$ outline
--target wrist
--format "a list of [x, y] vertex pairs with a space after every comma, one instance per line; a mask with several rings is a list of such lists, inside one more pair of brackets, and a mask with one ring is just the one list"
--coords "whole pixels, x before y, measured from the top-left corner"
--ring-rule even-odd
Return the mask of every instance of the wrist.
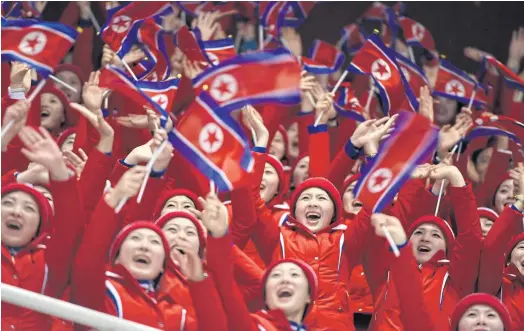
[[466, 183], [462, 175], [458, 169], [459, 168], [454, 167], [453, 168], [449, 176], [448, 177], [449, 182], [452, 187], [463, 187], [467, 184]]
[[518, 73], [518, 72], [520, 65], [520, 59], [512, 57], [510, 57], [507, 62], [507, 67], [513, 71], [513, 72]]
[[50, 176], [52, 180], [57, 181], [67, 181], [71, 176], [72, 175], [69, 169], [66, 165], [65, 163], [59, 164], [61, 165], [51, 167], [49, 171]]
[[118, 204], [120, 200], [114, 193], [114, 189], [113, 191], [105, 194], [104, 196], [104, 200], [108, 206], [114, 209]]

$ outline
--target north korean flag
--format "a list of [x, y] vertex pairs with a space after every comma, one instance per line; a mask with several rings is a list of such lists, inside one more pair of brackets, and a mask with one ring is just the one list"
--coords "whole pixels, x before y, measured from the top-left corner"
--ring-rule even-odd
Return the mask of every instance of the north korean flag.
[[140, 81], [135, 83], [138, 89], [148, 96], [150, 100], [154, 102], [159, 106], [165, 111], [169, 113], [173, 107], [174, 102], [180, 81], [181, 80], [178, 78], [171, 79], [159, 82], [150, 82]]
[[344, 27], [341, 31], [342, 38], [339, 43], [341, 44], [343, 51], [352, 56], [356, 54], [360, 49], [365, 42], [365, 38], [361, 32], [358, 24], [353, 23]]
[[[468, 142], [476, 138], [482, 137], [499, 136], [507, 137], [515, 142], [519, 146], [521, 146], [521, 142], [519, 137], [523, 137], [523, 124], [517, 121], [513, 120], [508, 121], [509, 118], [500, 119], [495, 115], [489, 115], [485, 114], [475, 119], [474, 124], [468, 131], [464, 139], [464, 140]], [[510, 125], [512, 126], [510, 130]]]
[[209, 179], [214, 182], [220, 192], [226, 192], [240, 186], [247, 185], [247, 174], [252, 172], [254, 162], [248, 141], [238, 123], [228, 114], [215, 111], [218, 106], [208, 94], [203, 91], [188, 108], [186, 116], [182, 117], [168, 137], [173, 146]]
[[280, 48], [284, 48], [284, 47], [274, 36], [270, 35], [269, 34], [264, 43], [264, 45], [263, 49], [267, 51], [275, 50]]
[[304, 23], [308, 16], [310, 11], [312, 10], [316, 3], [315, 1], [288, 1], [289, 4], [286, 15], [284, 19], [283, 26], [288, 26], [297, 28]]
[[1, 19], [2, 25], [1, 34], [2, 40], [1, 61], [17, 61], [26, 63], [36, 70], [42, 77], [46, 77], [53, 72], [55, 68], [67, 53], [77, 38], [78, 32], [74, 29], [61, 23], [51, 22], [44, 22], [25, 19], [9, 20]]
[[422, 24], [410, 18], [403, 16], [405, 17], [399, 17], [398, 21], [403, 31], [406, 42], [409, 46], [420, 47], [425, 49], [431, 53], [436, 54], [436, 49], [435, 42], [429, 30], [425, 28]]
[[193, 80], [193, 87], [198, 90], [206, 90], [222, 110], [227, 112], [239, 109], [248, 104], [254, 105], [266, 103], [288, 104], [292, 105], [300, 102], [299, 85], [301, 68], [295, 56], [283, 49], [273, 51], [259, 52], [242, 54], [232, 59], [225, 61], [219, 65], [203, 72]]
[[260, 19], [260, 23], [265, 29], [266, 33], [271, 35], [278, 39], [279, 39], [280, 35], [280, 28], [284, 26], [285, 18], [287, 14], [290, 7], [289, 2], [279, 1], [270, 1], [266, 2], [260, 2], [259, 7]]
[[386, 47], [376, 34], [372, 34], [358, 53], [354, 58], [347, 70], [358, 74], [368, 74], [372, 76], [376, 85], [379, 90], [382, 103], [382, 107], [385, 114], [393, 115], [402, 110], [418, 111], [418, 102], [396, 61], [394, 51]]
[[396, 120], [393, 133], [384, 142], [380, 147], [376, 157], [362, 170], [362, 174], [354, 189], [355, 198], [362, 202], [365, 207], [372, 209], [372, 213], [379, 213], [389, 204], [401, 187], [409, 178], [414, 168], [420, 163], [432, 156], [437, 146], [438, 138], [438, 129], [425, 117], [412, 112], [401, 112]]
[[420, 88], [424, 86], [430, 87], [430, 83], [425, 74], [418, 66], [402, 55], [397, 52], [396, 57], [397, 62], [401, 69], [403, 73], [405, 78], [417, 99], [420, 97]]
[[483, 86], [465, 73], [444, 59], [441, 59], [433, 94], [435, 96], [439, 96], [455, 100], [466, 105], [471, 101], [469, 100], [473, 98], [473, 106], [478, 107], [483, 107], [487, 103], [485, 90]]
[[207, 57], [211, 62], [211, 64], [215, 66], [228, 59], [235, 57], [236, 53], [233, 40], [230, 38], [225, 38], [227, 39], [204, 41], [202, 44], [204, 48], [204, 52], [206, 53]]
[[334, 46], [326, 42], [319, 40], [314, 40], [309, 52], [309, 58], [303, 57], [301, 59], [305, 70], [314, 74], [329, 74], [337, 71], [341, 67], [344, 62], [345, 58], [344, 54]]
[[[127, 76], [125, 72], [116, 67], [108, 65], [101, 70], [99, 85], [101, 87], [116, 91], [140, 105], [146, 106], [158, 112], [162, 123], [166, 123], [168, 116], [167, 109], [169, 102], [169, 100], [165, 110], [155, 101], [148, 94], [141, 90], [141, 88], [136, 84], [141, 84], [141, 86], [146, 86], [147, 82], [138, 82]], [[166, 91], [168, 90], [167, 85], [172, 84], [178, 86], [178, 79], [162, 82], [157, 85], [150, 85], [152, 90], [154, 86], [161, 90]], [[162, 100], [162, 97], [157, 97], [157, 100]]]
[[350, 82], [343, 82], [338, 90], [336, 91], [334, 101], [335, 99], [334, 106], [337, 113], [345, 117], [361, 122], [365, 121], [364, 110], [359, 100], [355, 95], [355, 93]]
[[163, 1], [155, 1], [151, 2], [132, 2], [126, 6], [118, 7], [108, 13], [108, 20], [101, 30], [101, 37], [104, 42], [109, 45], [111, 49], [115, 51], [121, 59], [126, 54], [137, 41], [136, 39], [138, 27], [142, 20], [151, 17], [157, 17], [170, 14], [173, 10], [169, 2]]
[[159, 18], [150, 17], [150, 18], [144, 20], [138, 25], [137, 40], [145, 54], [146, 58], [141, 61], [139, 65], [143, 71], [135, 74], [139, 80], [147, 77], [154, 73], [155, 81], [161, 81], [167, 79], [171, 73], [171, 69], [170, 60], [166, 48], [163, 36], [164, 36], [161, 19]]
[[178, 30], [175, 36], [175, 45], [180, 48], [180, 49], [188, 59], [192, 61], [208, 63], [212, 63], [204, 50], [205, 47], [200, 37], [199, 29], [196, 29], [191, 32], [187, 26], [184, 26]]
[[176, 5], [182, 10], [186, 13], [191, 16], [197, 16], [201, 9], [202, 8], [207, 5], [208, 1], [175, 1]]
[[360, 19], [372, 21], [384, 21], [386, 18], [386, 12], [387, 6], [379, 2], [373, 2], [373, 3], [360, 17]]
[[485, 56], [483, 59], [483, 70], [480, 76], [483, 77], [486, 71], [488, 66], [492, 66], [497, 69], [497, 70], [504, 78], [505, 83], [510, 87], [524, 92], [524, 80], [516, 74], [495, 58], [491, 56]]

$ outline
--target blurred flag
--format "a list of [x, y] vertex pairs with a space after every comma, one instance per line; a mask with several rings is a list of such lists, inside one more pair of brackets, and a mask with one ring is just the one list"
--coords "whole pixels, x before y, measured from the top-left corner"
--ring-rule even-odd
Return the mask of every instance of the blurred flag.
[[392, 115], [397, 113], [402, 110], [418, 111], [418, 103], [395, 58], [395, 54], [393, 50], [385, 46], [377, 35], [372, 34], [358, 53], [354, 58], [347, 70], [354, 73], [372, 75], [376, 86], [379, 90], [384, 114]]
[[521, 78], [515, 73], [495, 58], [491, 56], [485, 56], [483, 59], [483, 70], [480, 76], [484, 76], [488, 66], [493, 66], [499, 73], [504, 78], [505, 82], [509, 87], [520, 90], [520, 91], [524, 91], [524, 79]]
[[1, 50], [1, 61], [17, 61], [26, 63], [36, 70], [43, 77], [49, 76], [67, 53], [77, 38], [78, 32], [74, 29], [64, 24], [53, 22], [44, 22], [24, 19], [6, 20], [2, 18], [1, 35], [2, 39]]
[[214, 66], [215, 66], [228, 59], [235, 57], [236, 53], [233, 40], [230, 38], [225, 38], [227, 39], [204, 41], [202, 44], [205, 52], [208, 58]]
[[402, 71], [406, 80], [408, 83], [416, 98], [420, 98], [420, 88], [424, 86], [431, 88], [430, 83], [422, 69], [405, 57], [398, 53], [396, 53], [396, 60]]
[[284, 26], [285, 18], [288, 11], [290, 5], [289, 2], [279, 1], [270, 1], [266, 2], [259, 2], [259, 14], [260, 16], [259, 20], [260, 24], [265, 28], [266, 33], [273, 36], [278, 40], [280, 36], [280, 28]]
[[206, 90], [221, 109], [227, 112], [239, 109], [247, 104], [254, 105], [267, 103], [288, 104], [296, 104], [300, 102], [299, 84], [301, 68], [295, 56], [283, 49], [273, 51], [259, 52], [242, 54], [232, 59], [227, 60], [215, 67], [208, 69], [193, 79], [193, 87], [198, 90]]
[[183, 27], [179, 29], [175, 35], [175, 44], [184, 54], [189, 60], [204, 63], [213, 63], [208, 57], [204, 49], [205, 48], [200, 36], [198, 29], [191, 32], [187, 26], [183, 26]]
[[416, 21], [410, 18], [403, 16], [405, 17], [399, 17], [398, 21], [403, 31], [404, 36], [406, 43], [410, 46], [420, 47], [425, 49], [432, 54], [436, 55], [437, 53], [436, 49], [435, 42], [429, 30], [426, 29], [423, 25]]
[[335, 94], [334, 102], [334, 106], [337, 113], [345, 117], [361, 122], [365, 121], [364, 110], [358, 99], [355, 95], [354, 91], [351, 86], [351, 83], [347, 82], [343, 82], [340, 87]]
[[287, 11], [284, 19], [283, 26], [288, 26], [297, 28], [304, 23], [308, 16], [310, 11], [312, 10], [316, 3], [315, 1], [288, 1], [289, 6], [287, 7]]
[[180, 80], [178, 78], [174, 78], [160, 82], [146, 82], [142, 81], [136, 82], [137, 88], [147, 95], [151, 101], [155, 102], [161, 108], [168, 113], [171, 111], [177, 93]]
[[518, 146], [522, 147], [521, 142], [519, 137], [524, 137], [524, 124], [508, 117], [507, 117], [484, 113], [475, 119], [473, 126], [468, 131], [464, 139], [468, 142], [476, 138], [482, 137], [499, 136], [507, 137], [515, 142]]
[[219, 192], [225, 192], [230, 191], [237, 187], [249, 184], [246, 175], [252, 171], [254, 163], [249, 144], [240, 126], [228, 113], [216, 112], [217, 106], [210, 96], [203, 91], [187, 109], [186, 114], [178, 122], [175, 129], [169, 133], [169, 140], [176, 149], [208, 178], [215, 183]]
[[314, 74], [329, 74], [337, 71], [341, 67], [344, 62], [345, 58], [344, 54], [334, 46], [326, 42], [319, 40], [314, 40], [309, 52], [309, 58], [303, 57], [301, 59], [305, 70]]
[[164, 36], [161, 19], [159, 18], [150, 17], [139, 23], [138, 27], [136, 40], [140, 45], [146, 56], [146, 58], [141, 61], [138, 66], [141, 70], [141, 72], [137, 72], [136, 75], [138, 79], [148, 79], [154, 81], [162, 81], [168, 78], [171, 73], [171, 66], [169, 57], [166, 48], [163, 36]]
[[412, 172], [417, 165], [431, 157], [436, 149], [438, 140], [438, 130], [426, 117], [410, 112], [401, 112], [396, 120], [393, 132], [381, 145], [377, 154], [362, 171], [362, 174], [354, 189], [355, 197], [374, 213], [380, 212], [389, 204], [405, 181], [409, 179]]
[[341, 31], [342, 37], [339, 43], [341, 46], [342, 50], [351, 56], [356, 54], [365, 42], [365, 38], [361, 32], [358, 24], [353, 23], [344, 27]]

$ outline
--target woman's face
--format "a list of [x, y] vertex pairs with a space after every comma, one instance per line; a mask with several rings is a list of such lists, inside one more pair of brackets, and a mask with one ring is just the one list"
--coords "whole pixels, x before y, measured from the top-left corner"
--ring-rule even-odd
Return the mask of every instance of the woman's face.
[[65, 113], [63, 105], [58, 97], [51, 93], [41, 93], [41, 126], [51, 131], [55, 131], [59, 129], [62, 124], [65, 120]]
[[183, 211], [192, 208], [196, 209], [195, 204], [191, 199], [186, 196], [182, 195], [176, 195], [167, 200], [161, 212], [160, 217], [161, 217], [171, 212], [179, 211]]
[[275, 156], [278, 160], [282, 160], [284, 158], [286, 149], [285, 142], [284, 138], [281, 132], [277, 131], [271, 143], [270, 149], [269, 150], [269, 154]]
[[148, 228], [139, 228], [129, 233], [120, 247], [118, 256], [115, 261], [116, 264], [122, 264], [131, 274], [136, 280], [155, 280], [164, 269], [165, 253], [162, 240], [158, 233]]
[[261, 183], [260, 188], [260, 194], [262, 198], [265, 202], [268, 202], [275, 197], [278, 192], [279, 178], [277, 172], [271, 164], [267, 163], [265, 165], [264, 172]]
[[74, 142], [76, 137], [76, 133], [73, 133], [67, 137], [64, 142], [60, 147], [62, 152], [71, 151], [73, 150]]
[[467, 310], [461, 318], [458, 325], [458, 331], [503, 331], [504, 327], [503, 323], [499, 315], [495, 310], [490, 307], [486, 305], [473, 305]]
[[482, 234], [483, 237], [485, 238], [493, 225], [493, 221], [485, 217], [480, 217], [480, 222]]
[[362, 208], [362, 203], [354, 198], [353, 191], [354, 188], [357, 182], [355, 181], [354, 181], [347, 187], [343, 195], [343, 200], [344, 210], [348, 213], [357, 214]]
[[162, 230], [168, 241], [171, 252], [175, 249], [184, 254], [186, 252], [190, 252], [198, 254], [200, 246], [200, 243], [197, 229], [193, 222], [183, 217], [177, 217], [170, 220], [163, 226]]
[[437, 102], [434, 106], [434, 117], [435, 121], [438, 125], [442, 125], [451, 124], [456, 115], [457, 103], [456, 101], [451, 99], [440, 97], [436, 97]]
[[298, 133], [298, 124], [299, 123], [295, 122], [291, 124], [287, 130], [288, 138], [288, 155], [293, 158], [297, 158], [299, 155]]
[[28, 244], [36, 236], [40, 222], [40, 212], [39, 207], [34, 197], [22, 191], [14, 191], [3, 196], [1, 200], [1, 239], [3, 244], [9, 247], [22, 247]]
[[519, 270], [521, 275], [524, 275], [524, 240], [518, 243], [512, 251], [510, 257], [510, 262], [514, 264], [518, 269]]
[[335, 214], [335, 207], [333, 202], [327, 192], [319, 188], [313, 187], [302, 192], [298, 198], [295, 209], [295, 216], [298, 221], [309, 229], [312, 233], [316, 233], [330, 224]]
[[418, 264], [422, 264], [428, 261], [432, 258], [434, 254], [440, 250], [446, 251], [446, 245], [445, 238], [442, 232], [439, 227], [430, 223], [426, 223], [419, 226], [413, 233], [410, 238], [410, 241], [412, 245], [415, 258]]
[[33, 188], [37, 191], [39, 192], [46, 198], [50, 205], [53, 213], [54, 215], [54, 201], [53, 197], [51, 193], [46, 187], [37, 185], [34, 185]]
[[484, 179], [492, 156], [493, 150], [493, 148], [489, 147], [490, 148], [486, 148], [480, 152], [476, 160], [475, 167], [481, 179]]
[[306, 180], [309, 176], [309, 160], [310, 160], [309, 156], [305, 156], [307, 157], [302, 158], [297, 164], [293, 172], [293, 182], [295, 186], [296, 187]]
[[503, 210], [506, 205], [510, 205], [515, 202], [514, 198], [514, 183], [512, 179], [507, 179], [501, 183], [497, 190], [495, 194], [494, 203], [495, 211], [500, 214]]
[[56, 73], [57, 78], [58, 78], [69, 85], [76, 89], [76, 92], [72, 91], [71, 89], [67, 88], [63, 85], [56, 82], [54, 84], [56, 88], [61, 90], [66, 96], [70, 102], [75, 102], [77, 103], [81, 101], [81, 97], [82, 87], [81, 81], [76, 74], [68, 70], [64, 70]]
[[282, 309], [287, 317], [294, 316], [302, 316], [306, 306], [311, 302], [309, 291], [309, 284], [306, 276], [301, 268], [295, 264], [290, 262], [284, 262], [273, 268], [268, 276], [265, 286], [266, 300], [266, 305], [271, 309]]

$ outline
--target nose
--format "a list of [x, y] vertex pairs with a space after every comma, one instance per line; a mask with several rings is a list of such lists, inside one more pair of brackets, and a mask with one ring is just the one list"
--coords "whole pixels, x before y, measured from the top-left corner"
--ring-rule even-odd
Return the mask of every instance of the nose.
[[139, 250], [144, 251], [149, 251], [149, 245], [147, 241], [144, 240], [140, 242]]
[[488, 324], [486, 322], [486, 318], [485, 314], [479, 314], [478, 320], [478, 324], [476, 325], [484, 325]]
[[16, 216], [20, 216], [21, 214], [21, 207], [18, 205], [17, 205], [12, 208], [12, 214]]
[[430, 235], [427, 233], [426, 233], [421, 237], [421, 241], [428, 242], [430, 242]]

